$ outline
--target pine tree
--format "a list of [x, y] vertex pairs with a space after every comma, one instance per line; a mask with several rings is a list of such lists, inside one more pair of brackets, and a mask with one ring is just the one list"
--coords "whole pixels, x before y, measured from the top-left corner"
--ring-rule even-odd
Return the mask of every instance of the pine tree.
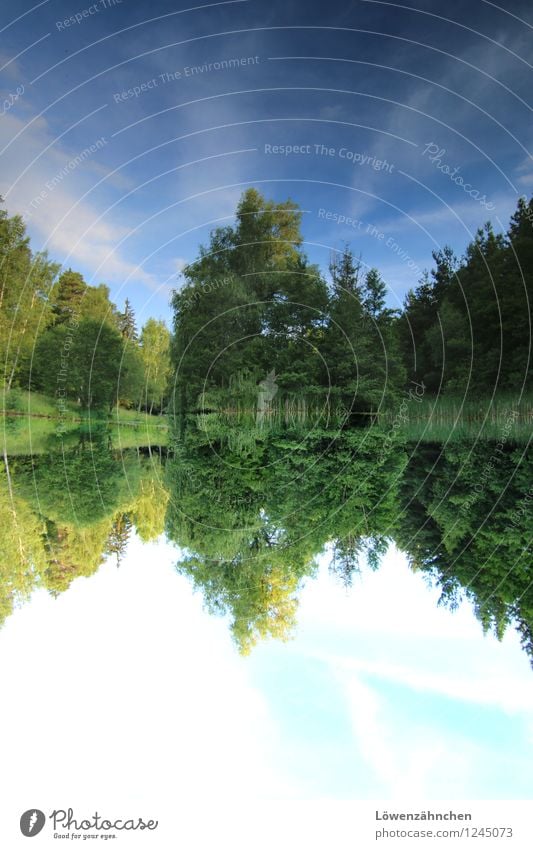
[[367, 313], [374, 319], [378, 319], [382, 314], [384, 310], [386, 301], [386, 285], [383, 281], [377, 269], [371, 268], [367, 273], [365, 278], [363, 290], [363, 305]]
[[119, 314], [118, 321], [119, 329], [121, 334], [124, 338], [134, 342], [136, 342], [138, 338], [136, 327], [134, 311], [128, 298], [125, 299], [124, 312]]

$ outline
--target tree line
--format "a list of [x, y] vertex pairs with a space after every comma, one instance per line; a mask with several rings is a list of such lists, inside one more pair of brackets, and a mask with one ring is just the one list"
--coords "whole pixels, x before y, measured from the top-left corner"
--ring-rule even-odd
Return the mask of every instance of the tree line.
[[127, 298], [122, 311], [111, 301], [109, 288], [104, 284], [89, 286], [81, 274], [69, 268], [61, 271], [60, 266], [50, 260], [45, 252], [32, 252], [22, 217], [0, 210], [0, 347], [4, 388], [8, 393], [17, 388], [38, 391], [59, 399], [67, 399], [83, 409], [107, 411], [116, 404], [159, 413], [165, 410], [170, 371], [170, 333], [163, 321], [149, 318], [138, 334], [133, 310]]
[[5, 390], [21, 387], [72, 400], [82, 408], [105, 409], [117, 403], [159, 413], [166, 408], [171, 386], [173, 411], [196, 408], [203, 391], [225, 391], [243, 368], [256, 385], [273, 370], [282, 397], [302, 395], [334, 401], [353, 413], [378, 411], [396, 399], [410, 379], [422, 383], [429, 392], [484, 397], [497, 392], [530, 391], [532, 383], [530, 304], [533, 293], [533, 200], [520, 199], [506, 234], [496, 234], [489, 223], [479, 230], [460, 260], [448, 245], [433, 253], [434, 266], [406, 296], [402, 311], [387, 308], [387, 288], [377, 268], [366, 269], [349, 244], [332, 254], [328, 276], [310, 262], [302, 248], [301, 211], [291, 200], [276, 204], [249, 188], [238, 205], [235, 224], [215, 229], [195, 260], [183, 270], [183, 285], [172, 295], [173, 337], [163, 322], [149, 318], [138, 334], [134, 314], [128, 299], [121, 311], [111, 300], [107, 285], [88, 286], [81, 274], [69, 268], [63, 271], [42, 252], [32, 252], [22, 218], [0, 209], [0, 346]]
[[533, 202], [520, 199], [506, 234], [496, 234], [489, 223], [479, 230], [460, 260], [449, 246], [433, 253], [434, 266], [406, 296], [402, 311], [386, 307], [386, 285], [376, 268], [365, 269], [349, 244], [332, 255], [327, 278], [302, 250], [301, 215], [296, 203], [267, 201], [255, 188], [245, 192], [237, 208], [236, 224], [213, 230], [208, 245], [200, 248], [198, 259], [183, 271], [184, 285], [173, 295], [174, 327], [172, 358], [175, 375], [175, 408], [182, 410], [201, 406], [202, 393], [224, 392], [243, 368], [255, 384], [274, 370], [281, 397], [298, 394], [339, 399], [351, 412], [374, 411], [390, 404], [412, 379], [431, 393], [489, 398], [494, 392], [529, 391], [532, 385], [530, 303], [533, 292]]
[[479, 397], [490, 396], [493, 392], [518, 393], [531, 390], [533, 381], [531, 321], [531, 306], [533, 295], [533, 201], [520, 198], [506, 233], [495, 233], [490, 223], [479, 229], [460, 260], [449, 246], [433, 253], [434, 267], [407, 296], [399, 323], [402, 353], [407, 370], [423, 381], [430, 391]]

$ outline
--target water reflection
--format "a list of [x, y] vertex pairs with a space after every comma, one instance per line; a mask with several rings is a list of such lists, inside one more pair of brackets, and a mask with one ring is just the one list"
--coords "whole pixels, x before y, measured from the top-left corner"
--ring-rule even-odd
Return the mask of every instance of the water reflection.
[[93, 575], [108, 554], [114, 554], [119, 564], [133, 526], [143, 541], [155, 539], [163, 532], [168, 493], [163, 484], [163, 451], [147, 449], [118, 450], [112, 446], [111, 432], [106, 429], [95, 429], [90, 436], [84, 431], [79, 431], [76, 440], [69, 433], [69, 439], [54, 451], [33, 455], [5, 456], [0, 475], [0, 512], [3, 530], [1, 538], [1, 565], [0, 616], [3, 621], [16, 604], [28, 597], [34, 588], [43, 587], [56, 594], [67, 589], [76, 577]]
[[145, 543], [165, 533], [184, 553], [176, 566], [201, 592], [209, 612], [229, 614], [234, 641], [243, 654], [264, 637], [288, 639], [296, 626], [298, 595], [304, 581], [315, 575], [318, 555], [331, 546], [331, 571], [347, 586], [366, 563], [375, 570], [392, 540], [407, 554], [411, 566], [441, 589], [441, 602], [455, 608], [464, 596], [471, 601], [483, 628], [501, 636], [508, 625], [518, 628], [524, 648], [532, 658], [533, 589], [530, 564], [532, 474], [530, 445], [510, 440], [451, 439], [446, 442], [411, 443], [397, 431], [378, 423], [363, 427], [319, 415], [304, 427], [300, 416], [268, 416], [266, 392], [259, 422], [252, 407], [232, 416], [213, 405], [182, 418], [168, 448], [143, 447], [119, 449], [120, 441], [107, 429], [79, 432], [46, 453], [5, 457], [0, 476], [0, 516], [2, 521], [0, 615], [2, 620], [38, 586], [57, 594], [67, 589], [76, 576], [91, 576], [108, 555], [119, 564], [133, 529]]

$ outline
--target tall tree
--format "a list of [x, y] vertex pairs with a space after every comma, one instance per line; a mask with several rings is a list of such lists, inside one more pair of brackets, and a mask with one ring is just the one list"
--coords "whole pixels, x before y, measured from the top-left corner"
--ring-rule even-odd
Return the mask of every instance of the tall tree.
[[[205, 388], [228, 387], [232, 376], [241, 370], [245, 361], [258, 382], [274, 368], [277, 374], [288, 371], [288, 360], [301, 360], [300, 350], [308, 333], [313, 334], [321, 319], [321, 312], [327, 301], [326, 287], [316, 269], [310, 266], [300, 249], [302, 239], [299, 230], [301, 213], [291, 201], [279, 204], [266, 200], [253, 188], [243, 195], [237, 209], [236, 226], [216, 229], [211, 235], [209, 246], [201, 248], [198, 260], [184, 270], [185, 284], [173, 297], [174, 319], [173, 363], [175, 370], [175, 385], [180, 406], [194, 407]], [[301, 385], [303, 376], [299, 367], [294, 379]], [[292, 379], [287, 372], [287, 384]]]
[[139, 401], [144, 404], [151, 414], [156, 407], [161, 413], [164, 407], [171, 371], [170, 349], [171, 343], [171, 334], [163, 321], [149, 318], [142, 329], [139, 344], [140, 355], [144, 369], [144, 385], [142, 394]]
[[80, 314], [82, 318], [87, 319], [100, 324], [105, 324], [109, 327], [118, 332], [119, 330], [119, 321], [118, 312], [116, 306], [110, 299], [110, 290], [108, 286], [104, 284], [88, 287], [81, 302], [80, 309]]
[[69, 268], [61, 274], [54, 288], [52, 295], [54, 319], [56, 324], [61, 324], [66, 322], [79, 316], [80, 307], [84, 296], [88, 290], [88, 286], [80, 273], [76, 272]]
[[6, 210], [0, 210], [0, 352], [2, 364], [0, 380], [9, 391], [17, 380], [26, 379], [33, 350], [38, 334], [48, 326], [51, 320], [50, 290], [60, 266], [49, 261], [46, 253], [32, 254], [24, 224], [20, 216], [8, 217]]
[[74, 329], [64, 323], [53, 327], [39, 338], [35, 351], [35, 361], [33, 376], [35, 386], [44, 390], [48, 394], [79, 402], [84, 409], [110, 409], [119, 395], [119, 391], [123, 349], [123, 343], [119, 333], [106, 324], [92, 319], [82, 319]]
[[134, 310], [128, 298], [126, 298], [123, 312], [118, 314], [118, 328], [123, 338], [136, 342], [138, 337], [137, 334]]
[[371, 268], [367, 273], [364, 280], [363, 293], [363, 305], [366, 312], [372, 319], [376, 320], [381, 317], [385, 308], [387, 287], [376, 268]]

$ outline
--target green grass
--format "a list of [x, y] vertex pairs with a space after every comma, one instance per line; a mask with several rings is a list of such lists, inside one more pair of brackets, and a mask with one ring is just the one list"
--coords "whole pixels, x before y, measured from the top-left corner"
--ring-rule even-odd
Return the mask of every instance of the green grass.
[[385, 420], [388, 425], [392, 425], [395, 419], [401, 422], [400, 433], [409, 440], [442, 442], [450, 439], [479, 438], [499, 440], [505, 437], [507, 441], [526, 442], [531, 438], [533, 426], [533, 396], [522, 396], [500, 395], [492, 399], [463, 399], [444, 396], [435, 397], [427, 396], [419, 400], [405, 398], [401, 412], [399, 404], [397, 411], [390, 411]]
[[141, 427], [130, 427], [123, 425], [112, 428], [112, 439], [113, 447], [123, 449], [129, 448], [154, 447], [167, 446], [168, 442], [168, 429], [161, 427], [153, 427], [149, 426]]
[[23, 455], [43, 453], [60, 449], [79, 440], [80, 427], [88, 432], [103, 425], [111, 426], [112, 446], [124, 448], [166, 445], [169, 437], [166, 416], [152, 416], [132, 410], [117, 408], [109, 415], [83, 412], [76, 404], [67, 403], [62, 415], [54, 400], [40, 393], [15, 390], [3, 397], [4, 408], [0, 410], [1, 446], [10, 455]]
[[[80, 425], [76, 423], [65, 426], [61, 433], [58, 432], [57, 420], [39, 418], [18, 419], [15, 427], [3, 427], [0, 435], [1, 451], [5, 450], [9, 456], [49, 453], [78, 444], [80, 436]], [[168, 442], [168, 430], [164, 427], [147, 425], [134, 427], [121, 424], [110, 426], [112, 446], [116, 449], [155, 446], [166, 446]], [[93, 420], [90, 425], [84, 423], [83, 428], [88, 433], [95, 430], [100, 423]]]
[[155, 426], [167, 426], [166, 416], [152, 415], [145, 412], [139, 412], [134, 409], [127, 409], [120, 407], [115, 407], [112, 412], [110, 418], [113, 423], [127, 424], [132, 426], [145, 425], [147, 421]]
[[[27, 415], [37, 417], [43, 417], [57, 418], [61, 414], [56, 401], [40, 393], [26, 390], [16, 389], [1, 396], [1, 412], [4, 414], [15, 413], [18, 415]], [[80, 417], [80, 411], [78, 406], [72, 402], [65, 403], [67, 418], [75, 419]]]

